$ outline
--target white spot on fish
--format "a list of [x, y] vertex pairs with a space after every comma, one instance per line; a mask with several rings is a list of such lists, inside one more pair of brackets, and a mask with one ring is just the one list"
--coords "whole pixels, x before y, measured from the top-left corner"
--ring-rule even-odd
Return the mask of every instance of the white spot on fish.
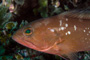
[[52, 32], [56, 31], [54, 29], [50, 29], [51, 33]]
[[90, 29], [88, 28], [90, 27], [86, 28], [84, 29]]
[[86, 30], [82, 30], [85, 32], [86, 32]]
[[52, 32], [54, 32], [56, 30], [49, 28], [48, 29]]
[[60, 20], [60, 26], [62, 26], [62, 20]]
[[61, 26], [61, 30], [64, 30], [66, 28], [62, 27]]
[[67, 33], [64, 34], [67, 35]]
[[60, 26], [59, 31], [61, 30], [65, 30], [67, 28], [65, 27], [61, 27]]
[[71, 34], [71, 32], [69, 31], [66, 33]]
[[64, 34], [66, 35], [70, 35], [72, 33], [69, 31]]
[[68, 18], [66, 18], [66, 21], [68, 21]]
[[74, 27], [75, 32], [77, 28], [75, 24]]
[[68, 24], [65, 24], [66, 27], [68, 27]]

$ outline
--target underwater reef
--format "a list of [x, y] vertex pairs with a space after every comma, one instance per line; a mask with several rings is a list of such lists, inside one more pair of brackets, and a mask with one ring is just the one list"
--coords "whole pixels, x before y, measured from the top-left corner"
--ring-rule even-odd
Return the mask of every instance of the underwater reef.
[[[72, 10], [72, 9], [85, 8], [90, 6], [90, 0], [0, 0], [0, 60], [64, 60], [64, 59], [56, 55], [53, 55], [37, 51], [26, 47], [19, 44], [12, 39], [13, 34], [20, 28], [32, 21], [37, 20], [41, 18], [44, 18], [56, 15], [61, 13], [65, 11]], [[80, 59], [81, 60], [90, 60], [90, 52], [86, 51], [84, 52], [78, 52], [77, 55]]]

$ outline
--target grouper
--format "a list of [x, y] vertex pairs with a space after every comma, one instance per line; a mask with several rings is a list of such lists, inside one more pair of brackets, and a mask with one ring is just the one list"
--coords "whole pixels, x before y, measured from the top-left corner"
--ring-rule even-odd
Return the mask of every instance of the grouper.
[[76, 9], [64, 12], [58, 15], [46, 18], [39, 19], [32, 22], [31, 22], [23, 27], [16, 31], [16, 34], [15, 32], [12, 38], [16, 41], [16, 42], [25, 46], [32, 49], [43, 52], [50, 54], [52, 54], [60, 56], [67, 60], [78, 60], [78, 56], [76, 54], [77, 52], [84, 51], [90, 51], [90, 8], [85, 8], [87, 9]]

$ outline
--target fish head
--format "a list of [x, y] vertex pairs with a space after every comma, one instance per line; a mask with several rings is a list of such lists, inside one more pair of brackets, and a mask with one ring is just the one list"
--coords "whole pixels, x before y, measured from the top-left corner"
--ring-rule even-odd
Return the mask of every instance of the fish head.
[[46, 23], [46, 20], [39, 20], [31, 23], [30, 23], [27, 25], [23, 27], [17, 31], [16, 32], [13, 36], [12, 38], [17, 42], [29, 48], [31, 48], [39, 51], [43, 50], [41, 51], [46, 50], [47, 50], [53, 46], [57, 41], [58, 39], [59, 41], [59, 37], [57, 33], [53, 28], [52, 30], [52, 23], [51, 25], [49, 21], [46, 25], [45, 21]]

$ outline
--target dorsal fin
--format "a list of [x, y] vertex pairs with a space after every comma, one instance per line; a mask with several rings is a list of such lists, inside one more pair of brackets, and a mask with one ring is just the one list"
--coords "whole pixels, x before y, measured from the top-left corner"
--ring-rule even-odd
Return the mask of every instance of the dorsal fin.
[[65, 17], [69, 18], [80, 19], [86, 20], [90, 20], [90, 6], [89, 8], [83, 9], [78, 9], [69, 11], [62, 13]]

